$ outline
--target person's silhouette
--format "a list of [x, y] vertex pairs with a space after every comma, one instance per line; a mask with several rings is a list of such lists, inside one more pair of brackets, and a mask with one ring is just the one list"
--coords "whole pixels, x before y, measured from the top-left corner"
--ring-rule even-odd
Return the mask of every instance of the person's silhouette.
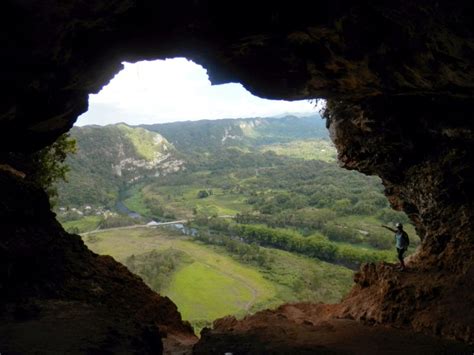
[[404, 255], [408, 248], [409, 244], [409, 239], [408, 235], [403, 229], [403, 225], [400, 223], [396, 223], [396, 229], [391, 228], [385, 225], [381, 226], [395, 233], [395, 237], [397, 253], [397, 256], [400, 262], [399, 268], [403, 271], [406, 267], [404, 261]]

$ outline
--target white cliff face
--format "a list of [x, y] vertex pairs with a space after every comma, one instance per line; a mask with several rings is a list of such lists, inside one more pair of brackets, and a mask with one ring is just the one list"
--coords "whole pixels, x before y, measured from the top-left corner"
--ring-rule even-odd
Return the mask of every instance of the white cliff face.
[[221, 141], [223, 145], [226, 141], [227, 140], [231, 139], [238, 140], [242, 138], [239, 136], [230, 134], [231, 128], [225, 128], [224, 133], [224, 135], [221, 140]]
[[177, 172], [185, 169], [185, 161], [174, 157], [174, 150], [171, 144], [167, 142], [165, 138], [158, 134], [156, 134], [150, 144], [154, 145], [154, 155], [153, 159], [141, 159], [134, 157], [125, 157], [123, 151], [123, 147], [119, 147], [119, 152], [122, 152], [118, 156], [121, 158], [118, 164], [112, 164], [113, 173], [117, 176], [126, 178], [128, 183], [136, 182], [141, 179], [148, 176], [165, 176], [168, 174]]
[[127, 175], [132, 176], [135, 181], [145, 175], [164, 176], [168, 174], [180, 171], [185, 169], [185, 162], [182, 160], [173, 158], [169, 153], [156, 159], [149, 161], [142, 159], [127, 158], [120, 161], [119, 164], [111, 166], [114, 172], [117, 176]]
[[261, 119], [256, 119], [249, 121], [240, 123], [240, 125], [239, 125], [242, 130], [254, 128], [258, 126], [262, 125], [262, 122], [263, 123]]
[[164, 147], [166, 151], [167, 149], [167, 140], [166, 142], [165, 138], [158, 134], [156, 134], [156, 135], [153, 139], [154, 144], [158, 146], [163, 144], [163, 149]]
[[113, 165], [112, 163], [112, 169], [114, 174], [120, 177], [122, 176], [122, 171], [121, 164], [117, 165]]

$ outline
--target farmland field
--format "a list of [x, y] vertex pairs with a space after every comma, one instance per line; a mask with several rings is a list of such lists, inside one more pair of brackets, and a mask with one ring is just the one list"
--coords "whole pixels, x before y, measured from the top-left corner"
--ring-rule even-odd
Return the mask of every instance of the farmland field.
[[[106, 231], [85, 236], [84, 240], [90, 249], [99, 254], [110, 255], [122, 263], [126, 263], [133, 254], [134, 259], [152, 251], [158, 251], [166, 254], [172, 251], [179, 251], [187, 254], [187, 261], [165, 276], [167, 281], [160, 285], [152, 285], [153, 281], [141, 275], [152, 287], [161, 294], [170, 297], [177, 305], [184, 319], [188, 320], [198, 329], [210, 324], [214, 319], [228, 315], [242, 316], [261, 309], [275, 307], [282, 303], [309, 300], [313, 301], [336, 302], [346, 293], [350, 284], [351, 271], [345, 268], [312, 259], [273, 249], [266, 249], [272, 257], [271, 262], [264, 268], [242, 262], [234, 258], [219, 247], [205, 245], [165, 229], [154, 229], [138, 228], [136, 229]], [[318, 285], [313, 292], [300, 292], [305, 281]]]

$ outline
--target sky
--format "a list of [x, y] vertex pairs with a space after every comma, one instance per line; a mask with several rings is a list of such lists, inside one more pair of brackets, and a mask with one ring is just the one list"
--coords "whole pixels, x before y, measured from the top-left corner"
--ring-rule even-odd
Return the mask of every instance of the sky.
[[103, 125], [122, 122], [132, 125], [206, 119], [261, 117], [275, 116], [287, 113], [309, 114], [317, 112], [313, 104], [306, 100], [293, 102], [262, 99], [253, 95], [240, 84], [234, 83], [219, 85], [211, 85], [205, 69], [201, 66], [184, 58], [177, 58], [165, 60], [147, 61], [132, 63], [124, 62], [124, 69], [117, 74], [98, 94], [89, 94], [89, 110], [78, 118], [76, 125], [81, 126], [90, 124]]

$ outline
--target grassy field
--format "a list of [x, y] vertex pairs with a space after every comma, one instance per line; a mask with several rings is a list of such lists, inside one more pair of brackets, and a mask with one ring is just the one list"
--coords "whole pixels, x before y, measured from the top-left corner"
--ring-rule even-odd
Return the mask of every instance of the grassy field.
[[69, 231], [74, 230], [75, 233], [81, 233], [94, 230], [96, 229], [101, 221], [101, 217], [99, 216], [85, 216], [80, 219], [71, 221], [63, 222], [62, 224], [64, 228], [64, 229]]
[[98, 233], [93, 236], [85, 237], [85, 241], [90, 249], [100, 254], [110, 255], [122, 262], [133, 254], [137, 255], [154, 249], [163, 250], [170, 248], [181, 250], [194, 259], [194, 263], [188, 265], [171, 275], [172, 279], [168, 287], [161, 294], [171, 297], [177, 304], [184, 318], [195, 324], [200, 324], [204, 321], [211, 321], [216, 318], [231, 314], [244, 313], [256, 303], [264, 304], [275, 297], [276, 291], [274, 285], [255, 269], [238, 263], [228, 256], [222, 255], [211, 249], [192, 242], [183, 237], [172, 236], [165, 231], [157, 230], [135, 229], [137, 230], [123, 230]]
[[282, 303], [300, 301], [312, 301], [337, 302], [348, 290], [351, 284], [352, 272], [345, 268], [312, 259], [273, 249], [266, 249], [272, 256], [272, 262], [264, 268], [245, 264], [227, 254], [221, 247], [204, 245], [164, 229], [144, 229], [118, 230], [98, 233], [83, 238], [90, 249], [100, 254], [110, 255], [122, 262], [132, 255], [138, 255], [155, 250], [162, 251], [172, 249], [179, 250], [187, 254], [192, 261], [174, 271], [170, 276], [171, 280], [160, 293], [170, 297], [177, 305], [184, 319], [188, 320], [198, 329], [210, 324], [214, 319], [227, 315], [241, 316], [261, 309], [275, 307]]
[[328, 162], [335, 162], [337, 153], [332, 141], [321, 139], [309, 139], [307, 140], [299, 140], [287, 143], [266, 145], [261, 148], [261, 152], [272, 151], [279, 155], [308, 160], [320, 160]]
[[333, 303], [339, 302], [343, 296], [347, 293], [352, 285], [353, 272], [347, 268], [324, 262], [308, 257], [296, 255], [287, 251], [264, 248], [267, 250], [271, 250], [272, 262], [269, 268], [262, 271], [265, 278], [273, 282], [277, 285], [277, 293], [280, 299], [285, 300], [285, 302], [299, 302], [303, 301]]
[[181, 269], [173, 275], [172, 280], [168, 288], [162, 292], [172, 299], [177, 304], [184, 318], [189, 319], [195, 323], [198, 321], [205, 322], [206, 320], [215, 319], [227, 314], [239, 314], [248, 310], [257, 300], [257, 291], [251, 284], [249, 285], [242, 279], [237, 278], [235, 272], [225, 272], [207, 264], [200, 262], [194, 262], [194, 263]]
[[[171, 212], [177, 219], [186, 218], [190, 218], [196, 213], [204, 213], [208, 215], [215, 215], [219, 216], [226, 215], [234, 215], [250, 209], [245, 203], [245, 197], [233, 194], [225, 193], [221, 188], [212, 188], [212, 195], [205, 198], [198, 198], [198, 191], [207, 189], [203, 186], [190, 185], [174, 186], [161, 186], [153, 185], [151, 186], [146, 186], [140, 194], [145, 195], [153, 199], [159, 205], [166, 206], [166, 211]], [[127, 207], [131, 209], [133, 205], [127, 203]], [[132, 198], [138, 198], [136, 193]]]

